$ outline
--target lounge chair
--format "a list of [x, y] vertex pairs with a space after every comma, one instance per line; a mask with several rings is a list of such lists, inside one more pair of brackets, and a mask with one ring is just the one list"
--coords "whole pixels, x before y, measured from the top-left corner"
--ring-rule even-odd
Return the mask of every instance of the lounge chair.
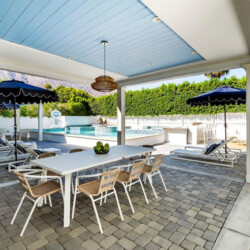
[[[229, 139], [224, 142], [224, 141], [223, 139], [224, 144], [221, 146], [224, 146], [221, 148], [220, 146], [219, 151], [220, 149], [222, 153], [225, 153], [225, 148], [224, 148], [226, 145], [227, 147], [227, 152], [233, 154], [235, 154], [236, 157], [239, 158], [242, 156], [242, 151], [241, 149], [233, 148], [227, 146], [227, 144], [237, 138], [235, 137], [233, 137]], [[192, 149], [203, 150], [207, 149], [210, 145], [213, 145], [211, 144], [208, 146], [186, 146], [185, 149]], [[217, 142], [217, 143], [221, 143], [219, 142], [221, 141]]]
[[6, 142], [6, 144], [9, 148], [10, 149], [6, 150], [0, 152], [0, 166], [9, 164], [10, 163], [21, 163], [28, 162], [30, 158], [30, 154], [25, 151], [20, 145], [17, 145], [17, 160], [16, 162], [15, 155], [15, 149], [14, 145], [10, 144], [11, 143]]
[[12, 149], [13, 149], [13, 145], [10, 146], [6, 144], [6, 142], [4, 140], [0, 139], [0, 152], [4, 151], [8, 151]]
[[231, 139], [230, 139], [226, 141], [221, 141], [217, 143], [214, 143], [207, 147], [186, 146], [185, 149], [177, 149], [170, 152], [170, 158], [174, 159], [185, 160], [196, 162], [205, 163], [229, 167], [234, 167], [234, 164], [237, 163], [237, 159], [239, 158], [239, 154], [229, 149], [228, 150], [227, 154], [225, 154], [224, 148], [227, 143], [233, 139], [232, 137]]
[[38, 159], [41, 154], [43, 154], [45, 153], [36, 149], [33, 149], [24, 144], [19, 144], [19, 143], [17, 144], [18, 152], [19, 152], [24, 155], [26, 155], [26, 159], [25, 160], [21, 160], [8, 162], [8, 171], [10, 172], [15, 170], [16, 169], [25, 167], [28, 163], [29, 165], [30, 160], [37, 159]]

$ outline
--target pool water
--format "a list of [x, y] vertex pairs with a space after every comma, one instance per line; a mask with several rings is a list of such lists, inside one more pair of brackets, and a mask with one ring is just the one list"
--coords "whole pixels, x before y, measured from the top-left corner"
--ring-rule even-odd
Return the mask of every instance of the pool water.
[[[44, 132], [47, 133], [57, 133], [61, 134], [78, 135], [92, 137], [113, 138], [115, 139], [117, 136], [117, 127], [106, 127], [98, 126], [86, 125], [83, 125], [79, 126], [68, 126], [64, 128], [57, 128], [45, 129]], [[153, 129], [149, 128], [145, 129], [137, 129], [137, 130], [127, 127], [125, 131], [126, 138], [135, 138], [153, 135], [162, 134], [162, 129]]]

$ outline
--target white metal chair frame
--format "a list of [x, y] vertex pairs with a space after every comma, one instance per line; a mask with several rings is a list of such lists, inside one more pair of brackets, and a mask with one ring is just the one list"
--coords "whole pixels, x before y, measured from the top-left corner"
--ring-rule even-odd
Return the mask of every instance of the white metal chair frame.
[[166, 186], [162, 175], [160, 169], [164, 156], [165, 155], [159, 155], [157, 156], [153, 156], [148, 159], [148, 163], [152, 165], [148, 165], [149, 167], [153, 167], [153, 171], [149, 173], [141, 173], [145, 176], [143, 176], [144, 184], [146, 184], [146, 180], [147, 178], [153, 191], [155, 197], [158, 198], [157, 194], [156, 193], [155, 189], [153, 185], [153, 182], [152, 177], [156, 175], [159, 175], [162, 182], [164, 188], [166, 192], [168, 191]]
[[[25, 198], [27, 197], [30, 201], [34, 202], [34, 203], [22, 230], [20, 236], [22, 237], [30, 220], [35, 208], [37, 205], [40, 199], [44, 198], [40, 196], [35, 199], [30, 195], [29, 196], [27, 191], [25, 191], [14, 214], [14, 215], [10, 223], [11, 225], [13, 224], [20, 209]], [[32, 175], [34, 174], [41, 173], [44, 172], [40, 169], [19, 169], [15, 171], [17, 172], [21, 172], [23, 171], [27, 173], [23, 175], [26, 177], [24, 178], [42, 179], [47, 181], [49, 179], [53, 180], [54, 179], [58, 179], [60, 184], [63, 201], [64, 203], [64, 197], [62, 181], [61, 177], [57, 176], [36, 175]], [[52, 207], [52, 204], [51, 197], [49, 194], [48, 196], [50, 207]]]
[[[97, 198], [92, 197], [94, 196], [89, 195], [87, 196], [91, 199], [95, 214], [97, 221], [101, 234], [103, 234], [103, 231], [99, 216], [95, 203], [98, 201], [100, 201], [100, 205], [102, 205], [102, 199], [105, 199], [105, 201], [107, 197], [113, 194], [115, 195], [116, 202], [118, 207], [119, 213], [122, 221], [124, 221], [123, 214], [120, 205], [119, 201], [115, 187], [112, 188], [114, 189], [110, 192], [107, 191], [103, 192], [100, 194], [101, 196]], [[78, 189], [79, 183], [79, 179], [85, 178], [100, 177], [100, 175], [102, 180], [103, 176], [103, 173], [101, 173], [90, 175], [78, 175], [78, 172], [75, 181], [75, 186], [73, 203], [72, 212], [72, 219], [74, 218], [76, 202], [76, 198], [77, 194], [81, 193]], [[108, 173], [107, 171], [106, 173]]]
[[[141, 188], [142, 190], [147, 204], [149, 204], [149, 203], [144, 187], [140, 178], [141, 174], [141, 171], [145, 162], [140, 159], [138, 159], [136, 163], [135, 160], [133, 164], [126, 165], [122, 165], [113, 167], [114, 168], [119, 168], [123, 170], [126, 170], [130, 174], [133, 168], [134, 165], [135, 167], [137, 163], [141, 163], [142, 165], [142, 167], [139, 173], [138, 178], [134, 179], [133, 179], [129, 182], [120, 182], [124, 188], [124, 190], [126, 194], [128, 200], [132, 211], [132, 213], [136, 213], [135, 212], [131, 199], [129, 195], [129, 191], [130, 192], [133, 185], [139, 183], [140, 183]], [[105, 197], [104, 203], [106, 203], [106, 199]], [[113, 169], [111, 168], [110, 168], [108, 169]]]

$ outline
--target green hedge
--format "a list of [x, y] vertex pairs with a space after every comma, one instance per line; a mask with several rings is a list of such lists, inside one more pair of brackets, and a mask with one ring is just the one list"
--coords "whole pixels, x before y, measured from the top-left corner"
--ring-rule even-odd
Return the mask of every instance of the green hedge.
[[[213, 79], [198, 83], [183, 82], [182, 84], [176, 85], [174, 83], [165, 85], [164, 83], [160, 88], [150, 89], [144, 89], [136, 91], [126, 91], [126, 116], [149, 116], [168, 115], [181, 114], [185, 115], [196, 114], [210, 114], [223, 112], [223, 106], [213, 107], [209, 106], [191, 107], [186, 104], [187, 99], [206, 92], [210, 91], [223, 85], [236, 87], [239, 88], [246, 88], [246, 78], [237, 79], [236, 77], [230, 77], [232, 78], [221, 80]], [[116, 111], [117, 93], [113, 94], [113, 95], [95, 98], [90, 103], [91, 112], [95, 115], [112, 116], [116, 116]], [[245, 105], [229, 105], [227, 108], [228, 112], [246, 112]]]
[[[231, 86], [241, 88], [246, 88], [246, 77], [239, 79], [232, 77], [228, 79], [220, 80], [213, 79], [198, 83], [183, 82], [182, 84], [176, 85], [174, 83], [165, 85], [164, 83], [160, 88], [148, 89], [144, 89], [136, 91], [126, 91], [126, 116], [149, 116], [168, 115], [181, 114], [185, 115], [196, 114], [210, 114], [223, 112], [223, 106], [213, 107], [209, 106], [191, 107], [186, 104], [187, 99], [206, 92], [210, 91], [223, 85]], [[84, 116], [93, 115], [116, 116], [117, 108], [117, 94], [94, 98], [85, 91], [83, 90], [60, 86], [53, 90], [58, 93], [61, 102], [44, 104], [44, 115], [49, 117], [52, 110], [59, 110], [65, 116]], [[25, 116], [38, 117], [38, 105], [26, 105], [21, 107], [21, 116]], [[228, 112], [245, 112], [246, 110], [245, 105], [229, 105], [227, 108]], [[7, 110], [0, 112], [0, 116], [11, 117], [14, 112]]]

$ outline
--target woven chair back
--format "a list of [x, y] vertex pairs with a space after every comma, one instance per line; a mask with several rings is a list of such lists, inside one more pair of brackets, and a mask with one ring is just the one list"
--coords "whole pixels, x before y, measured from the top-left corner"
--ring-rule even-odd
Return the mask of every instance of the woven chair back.
[[99, 190], [98, 193], [101, 193], [106, 191], [113, 190], [115, 184], [119, 173], [121, 171], [118, 169], [115, 170], [107, 172], [104, 172], [101, 177]]
[[45, 152], [47, 153], [43, 153], [38, 156], [38, 159], [41, 159], [55, 156], [56, 154], [52, 152], [51, 153], [49, 152]]
[[158, 171], [162, 163], [164, 156], [165, 155], [158, 155], [160, 156], [156, 156], [154, 159], [154, 161], [152, 167], [152, 172]]
[[76, 148], [75, 149], [71, 149], [69, 152], [69, 153], [73, 153], [82, 152], [83, 150], [84, 149]]
[[34, 196], [32, 192], [31, 188], [28, 182], [26, 177], [22, 174], [16, 171], [13, 171], [14, 174], [18, 179], [21, 185], [25, 191], [26, 192], [30, 194], [32, 196]]
[[140, 162], [133, 163], [132, 167], [131, 168], [129, 180], [130, 181], [137, 179], [139, 179], [143, 168], [145, 164], [145, 162], [144, 161], [140, 161]]

